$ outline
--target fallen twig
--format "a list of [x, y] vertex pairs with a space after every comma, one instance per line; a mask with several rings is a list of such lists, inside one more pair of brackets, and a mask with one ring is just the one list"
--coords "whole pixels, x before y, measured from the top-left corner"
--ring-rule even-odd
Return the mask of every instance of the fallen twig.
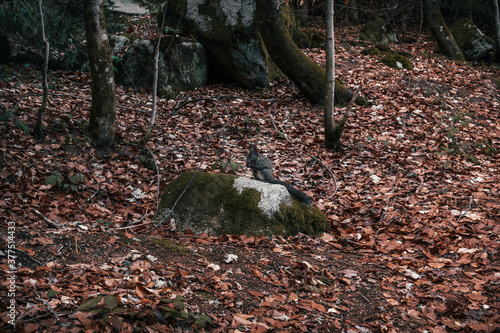
[[33, 213], [39, 217], [46, 223], [50, 226], [57, 229], [61, 229], [62, 227], [61, 225], [50, 220], [46, 217], [40, 212], [34, 208], [32, 208], [31, 211]]
[[37, 291], [34, 291], [37, 296], [36, 299], [44, 304], [49, 312], [51, 312], [55, 319], [58, 324], [60, 324], [61, 323], [59, 315], [57, 313], [46, 300], [42, 299], [40, 295]]

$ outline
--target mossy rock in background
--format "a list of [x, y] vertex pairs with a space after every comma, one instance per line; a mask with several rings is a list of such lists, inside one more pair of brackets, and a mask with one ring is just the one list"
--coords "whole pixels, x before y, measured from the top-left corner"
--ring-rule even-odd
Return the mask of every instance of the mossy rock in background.
[[186, 171], [177, 178], [173, 180], [165, 187], [155, 219], [157, 221], [174, 219], [177, 230], [182, 231], [190, 229], [196, 234], [207, 233], [215, 235], [228, 234], [263, 235], [280, 235], [287, 236], [302, 233], [310, 235], [318, 235], [327, 230], [327, 219], [319, 209], [307, 206], [291, 198], [284, 186], [272, 184], [230, 174], [216, 174], [190, 171]]
[[[222, 1], [202, 1], [179, 0], [175, 1], [167, 1], [157, 16], [160, 27], [164, 17], [166, 25], [181, 30], [184, 35], [193, 35], [207, 49], [210, 60], [210, 65], [214, 67], [210, 74], [218, 79], [225, 78], [235, 80], [247, 88], [252, 89], [260, 87], [266, 87], [279, 73], [268, 53], [258, 30], [258, 21], [256, 17], [256, 8], [255, 1], [240, 1], [236, 0]], [[287, 25], [294, 25], [293, 15], [288, 15]]]
[[413, 58], [415, 56], [412, 53], [404, 51], [400, 51], [396, 53], [400, 55], [401, 55], [409, 59]]
[[410, 70], [414, 69], [413, 68], [413, 64], [411, 60], [404, 56], [399, 54], [391, 54], [383, 57], [380, 61], [390, 67], [403, 69], [401, 68], [404, 68]]
[[372, 55], [381, 56], [383, 53], [376, 47], [369, 47], [371, 48], [366, 48], [360, 52], [364, 55]]
[[494, 52], [494, 41], [479, 30], [479, 29], [469, 18], [461, 18], [452, 25], [450, 29], [457, 44], [463, 53], [466, 60], [470, 61], [475, 60], [487, 60], [490, 52]]
[[[158, 64], [158, 76], [157, 87], [159, 91], [173, 97], [183, 91], [193, 90], [206, 85], [208, 81], [208, 57], [203, 46], [199, 43], [183, 39], [177, 39], [168, 45], [164, 44], [160, 48], [160, 56]], [[157, 41], [144, 40], [138, 39], [132, 43], [119, 61], [115, 60], [115, 79], [117, 83], [126, 87], [132, 87], [136, 89], [143, 88], [149, 90], [153, 90], [154, 76], [155, 48]], [[112, 46], [115, 50], [121, 47], [116, 38], [113, 38]], [[125, 40], [121, 40], [122, 45], [128, 44]]]
[[384, 44], [393, 43], [397, 43], [398, 39], [397, 34], [393, 26], [387, 21], [381, 18], [380, 18], [366, 22], [359, 36], [361, 40], [366, 40]]
[[10, 81], [13, 78], [17, 76], [17, 72], [11, 67], [7, 65], [0, 64], [0, 80], [6, 81]]
[[293, 39], [297, 46], [302, 49], [307, 49], [307, 48], [311, 49], [316, 48], [324, 48], [326, 39], [325, 40], [325, 35], [322, 31], [312, 28], [306, 28], [302, 29], [296, 29], [293, 35]]
[[378, 48], [374, 47], [369, 47], [360, 52], [362, 53], [360, 54], [369, 55], [376, 55], [381, 56], [383, 53]]

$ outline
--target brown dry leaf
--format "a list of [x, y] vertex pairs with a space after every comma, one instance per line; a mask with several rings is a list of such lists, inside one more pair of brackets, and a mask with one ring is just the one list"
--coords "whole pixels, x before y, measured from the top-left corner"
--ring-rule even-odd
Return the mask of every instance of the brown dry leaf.
[[288, 299], [289, 302], [298, 302], [299, 299], [298, 296], [294, 293], [293, 292], [289, 294]]
[[389, 304], [393, 306], [397, 306], [401, 304], [396, 300], [391, 298], [386, 298], [386, 300]]
[[233, 315], [233, 326], [238, 325], [247, 325], [249, 326], [255, 324], [247, 319], [252, 319], [255, 317], [252, 315], [248, 315], [237, 313]]
[[263, 273], [257, 268], [251, 268], [251, 269], [253, 276], [257, 277], [258, 278], [263, 277]]
[[313, 301], [311, 303], [311, 307], [317, 310], [322, 312], [326, 312], [326, 310], [324, 306]]

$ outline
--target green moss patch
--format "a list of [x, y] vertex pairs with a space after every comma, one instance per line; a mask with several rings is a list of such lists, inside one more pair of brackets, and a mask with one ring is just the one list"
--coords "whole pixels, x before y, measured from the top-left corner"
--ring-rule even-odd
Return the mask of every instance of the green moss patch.
[[391, 54], [383, 57], [380, 61], [390, 67], [397, 68], [401, 68], [401, 66], [406, 69], [411, 70], [413, 69], [413, 64], [411, 60], [404, 56], [399, 54]]
[[381, 56], [383, 53], [376, 47], [371, 47], [369, 48], [363, 49], [361, 53], [365, 55], [374, 55]]
[[147, 242], [153, 243], [158, 245], [170, 251], [170, 252], [174, 252], [182, 254], [190, 253], [190, 250], [186, 248], [183, 244], [179, 244], [172, 241], [167, 240], [159, 238], [151, 237], [146, 239]]

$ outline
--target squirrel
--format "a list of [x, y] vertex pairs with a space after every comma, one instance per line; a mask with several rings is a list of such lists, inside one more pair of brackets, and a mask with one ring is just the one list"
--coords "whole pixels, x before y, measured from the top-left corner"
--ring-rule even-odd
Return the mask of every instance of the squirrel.
[[309, 196], [303, 192], [296, 189], [287, 183], [274, 179], [273, 174], [273, 166], [271, 161], [269, 158], [262, 155], [258, 152], [256, 145], [251, 144], [247, 157], [246, 161], [247, 161], [246, 165], [253, 171], [254, 178], [258, 180], [267, 182], [273, 184], [277, 184], [285, 186], [290, 195], [308, 206], [312, 206], [311, 200]]

